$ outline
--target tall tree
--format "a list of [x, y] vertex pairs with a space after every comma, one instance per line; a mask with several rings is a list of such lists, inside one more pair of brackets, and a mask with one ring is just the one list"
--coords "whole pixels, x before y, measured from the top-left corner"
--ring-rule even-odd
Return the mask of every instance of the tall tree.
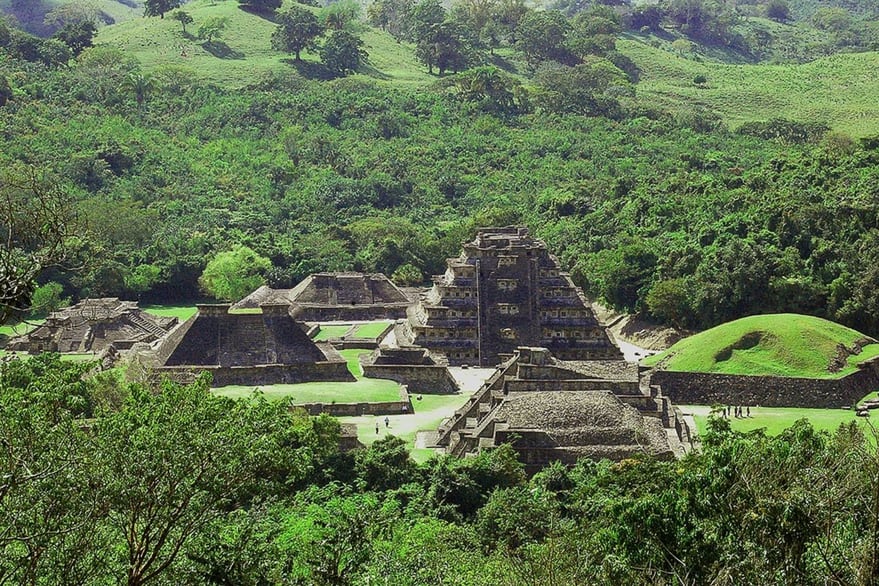
[[[261, 400], [236, 402], [209, 394], [209, 377], [204, 376], [186, 387], [166, 381], [159, 392], [133, 386], [130, 402], [120, 412], [98, 419], [94, 429], [96, 479], [99, 483], [107, 528], [119, 542], [117, 563], [129, 586], [141, 586], [155, 581], [176, 564], [196, 536], [233, 508], [249, 505], [253, 498], [275, 494], [273, 487], [289, 489], [308, 476], [323, 441], [310, 419], [284, 405]], [[335, 438], [329, 437], [330, 445], [338, 446], [337, 427]]]
[[237, 301], [261, 285], [265, 284], [264, 274], [271, 268], [271, 262], [245, 246], [237, 246], [230, 251], [217, 254], [215, 258], [208, 263], [199, 281], [204, 290], [218, 299]]
[[224, 16], [213, 16], [208, 18], [199, 26], [198, 33], [198, 37], [206, 41], [206, 43], [211, 43], [215, 39], [219, 37], [225, 29], [228, 24], [229, 18]]
[[79, 265], [78, 255], [82, 248], [84, 232], [67, 189], [54, 179], [28, 166], [10, 165], [0, 173], [0, 323], [6, 321], [13, 312], [27, 309], [38, 277], [45, 270], [52, 267], [73, 268]]
[[193, 17], [187, 12], [183, 10], [176, 10], [172, 15], [172, 19], [173, 19], [181, 23], [183, 35], [187, 34], [186, 33], [186, 25], [193, 23]]
[[344, 75], [357, 70], [360, 65], [367, 57], [367, 53], [362, 49], [363, 41], [352, 33], [342, 30], [335, 30], [328, 38], [321, 49], [321, 60], [329, 69], [340, 75]]
[[159, 16], [163, 19], [165, 13], [177, 8], [181, 5], [181, 0], [144, 0], [144, 16]]
[[272, 45], [276, 50], [293, 53], [296, 61], [301, 61], [301, 51], [314, 46], [315, 39], [323, 33], [323, 29], [317, 17], [310, 11], [304, 8], [295, 6], [280, 15], [277, 27], [272, 36]]
[[70, 23], [65, 25], [55, 33], [54, 37], [67, 45], [74, 56], [78, 56], [84, 49], [93, 46], [93, 39], [97, 32], [94, 22], [86, 20], [80, 22]]

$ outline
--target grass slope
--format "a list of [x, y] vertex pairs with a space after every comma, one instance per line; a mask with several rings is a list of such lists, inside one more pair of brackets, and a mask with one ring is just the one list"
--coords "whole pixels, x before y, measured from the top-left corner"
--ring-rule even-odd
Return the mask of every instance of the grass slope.
[[865, 347], [860, 354], [849, 358], [847, 367], [834, 374], [827, 369], [837, 352], [838, 343], [851, 347], [855, 341], [865, 339], [864, 335], [854, 330], [823, 319], [795, 314], [772, 314], [751, 316], [723, 324], [680, 341], [664, 352], [645, 359], [644, 364], [674, 371], [824, 378], [836, 378], [854, 371], [858, 362], [879, 354], [879, 344], [871, 344]]
[[[659, 106], [674, 110], [684, 104], [701, 105], [717, 111], [729, 125], [735, 128], [748, 121], [763, 121], [780, 117], [796, 120], [823, 122], [836, 129], [857, 137], [879, 134], [879, 102], [874, 97], [879, 94], [879, 52], [834, 55], [801, 65], [744, 65], [697, 61], [645, 43], [641, 40], [627, 38], [619, 41], [618, 48], [635, 62], [641, 71], [641, 80], [637, 87], [638, 95]], [[707, 77], [706, 87], [699, 87], [692, 81], [698, 74]]]
[[[186, 67], [193, 75], [226, 87], [235, 88], [252, 84], [268, 73], [298, 72], [305, 76], [322, 76], [326, 74], [319, 62], [319, 55], [306, 51], [302, 52], [303, 64], [294, 64], [292, 56], [271, 49], [271, 36], [276, 26], [270, 19], [241, 10], [237, 1], [196, 0], [185, 5], [185, 9], [194, 19], [184, 36], [180, 23], [170, 18], [141, 18], [100, 29], [95, 43], [116, 47], [137, 58], [147, 72], [165, 64]], [[368, 29], [363, 32], [364, 49], [370, 54], [369, 64], [363, 70], [362, 75], [399, 84], [426, 84], [434, 80], [415, 59], [411, 46], [395, 42], [391, 36], [380, 31]], [[196, 37], [199, 26], [209, 17], [227, 17], [229, 23], [217, 40], [208, 45]], [[291, 0], [286, 0], [282, 10], [294, 5]]]
[[[23, 30], [41, 36], [51, 36], [55, 29], [44, 22], [47, 14], [59, 6], [72, 3], [78, 0], [34, 0], [24, 3], [19, 2], [15, 3], [10, 0], [0, 0], [0, 13], [11, 15], [19, 24]], [[88, 3], [95, 6], [101, 13], [101, 21], [108, 24], [113, 24], [127, 21], [137, 18], [143, 14], [142, 0], [92, 0]]]

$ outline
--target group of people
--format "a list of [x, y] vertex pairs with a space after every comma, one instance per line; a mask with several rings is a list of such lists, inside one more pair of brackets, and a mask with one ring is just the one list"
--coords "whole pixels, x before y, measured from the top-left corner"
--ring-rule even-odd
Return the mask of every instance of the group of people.
[[725, 406], [722, 411], [724, 418], [730, 418], [730, 414], [732, 411], [734, 418], [747, 418], [751, 417], [750, 406], [745, 406], [738, 405], [734, 406]]

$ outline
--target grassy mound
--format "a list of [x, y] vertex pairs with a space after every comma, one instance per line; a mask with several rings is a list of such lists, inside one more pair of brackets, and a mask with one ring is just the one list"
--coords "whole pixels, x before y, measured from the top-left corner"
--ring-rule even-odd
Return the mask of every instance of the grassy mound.
[[[682, 340], [664, 352], [645, 359], [643, 364], [673, 371], [822, 378], [837, 378], [855, 371], [858, 363], [879, 354], [879, 344], [854, 330], [820, 318], [795, 314], [774, 314], [750, 316], [724, 324]], [[856, 355], [846, 355], [841, 346], [852, 349], [857, 341], [871, 341]]]

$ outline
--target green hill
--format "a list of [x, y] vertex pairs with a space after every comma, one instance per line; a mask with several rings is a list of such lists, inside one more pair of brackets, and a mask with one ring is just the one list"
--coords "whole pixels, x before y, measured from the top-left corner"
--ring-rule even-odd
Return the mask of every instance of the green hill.
[[[27, 2], [16, 2], [12, 0], [0, 0], [0, 14], [7, 14], [13, 17], [23, 30], [39, 36], [50, 36], [56, 29], [44, 22], [47, 14], [59, 6], [71, 3], [77, 0], [34, 0]], [[109, 24], [113, 24], [131, 20], [141, 16], [143, 12], [142, 0], [90, 0], [88, 5], [97, 9], [100, 13], [100, 21]]]
[[[858, 363], [879, 354], [879, 344], [854, 330], [820, 318], [796, 314], [771, 314], [750, 316], [715, 327], [680, 341], [664, 352], [645, 359], [643, 364], [673, 371], [722, 373], [730, 374], [791, 376], [822, 378], [836, 378], [854, 371]], [[840, 345], [850, 349], [858, 342], [871, 341], [856, 355], [848, 355], [842, 370], [831, 372], [831, 363], [840, 357]]]
[[[105, 44], [122, 49], [138, 59], [147, 71], [163, 65], [175, 65], [190, 69], [193, 75], [222, 86], [236, 88], [251, 84], [267, 73], [298, 70], [305, 75], [319, 74], [318, 55], [306, 51], [302, 52], [303, 64], [292, 64], [292, 57], [271, 49], [271, 37], [276, 25], [268, 18], [243, 11], [235, 1], [217, 2], [210, 0], [198, 0], [186, 4], [185, 9], [194, 19], [184, 36], [180, 23], [170, 18], [141, 18], [100, 29], [95, 44]], [[429, 83], [434, 80], [415, 59], [413, 50], [406, 44], [397, 43], [390, 35], [365, 27], [362, 36], [364, 47], [370, 57], [364, 74], [377, 79], [405, 85]], [[208, 44], [195, 37], [199, 27], [208, 17], [228, 17], [228, 23], [218, 40]], [[288, 0], [282, 10], [293, 4]]]
[[[879, 53], [838, 54], [801, 65], [728, 64], [695, 60], [632, 38], [619, 40], [618, 48], [633, 60], [641, 70], [641, 80], [637, 87], [638, 96], [655, 105], [673, 110], [685, 105], [700, 105], [717, 111], [732, 128], [750, 121], [764, 121], [780, 117], [794, 120], [823, 122], [854, 137], [861, 137], [879, 134], [879, 104], [874, 97], [879, 94]], [[707, 79], [707, 83], [700, 86], [693, 81], [699, 74]]]

